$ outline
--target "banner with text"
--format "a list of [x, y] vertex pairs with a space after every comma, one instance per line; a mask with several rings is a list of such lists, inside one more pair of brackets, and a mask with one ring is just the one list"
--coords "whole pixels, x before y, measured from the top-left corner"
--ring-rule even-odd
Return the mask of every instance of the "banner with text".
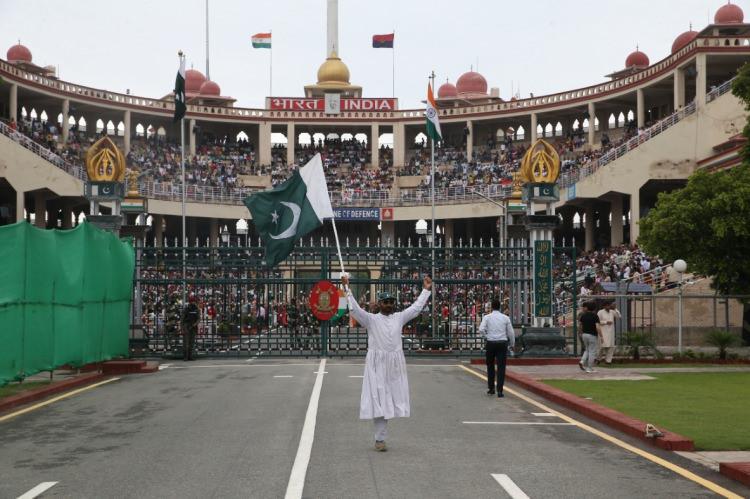
[[552, 241], [546, 240], [542, 240], [534, 242], [534, 283], [535, 315], [538, 317], [552, 317]]
[[352, 221], [380, 221], [380, 208], [333, 208], [335, 220]]
[[[344, 112], [349, 111], [393, 111], [397, 109], [397, 99], [379, 98], [367, 98], [363, 99], [345, 98], [340, 99], [340, 111]], [[321, 98], [272, 98], [268, 98], [269, 104], [269, 109], [274, 110], [315, 111], [326, 111], [325, 99]]]

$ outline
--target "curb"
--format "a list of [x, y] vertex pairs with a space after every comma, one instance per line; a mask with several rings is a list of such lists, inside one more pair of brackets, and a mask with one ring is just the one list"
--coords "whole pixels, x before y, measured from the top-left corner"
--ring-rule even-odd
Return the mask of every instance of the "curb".
[[686, 437], [678, 434], [663, 430], [663, 437], [654, 438], [645, 436], [646, 422], [631, 417], [611, 409], [535, 380], [525, 375], [508, 371], [506, 375], [506, 379], [532, 392], [542, 396], [551, 401], [582, 414], [589, 418], [605, 424], [615, 429], [665, 450], [676, 451], [694, 451], [694, 442]]
[[83, 374], [73, 378], [51, 383], [50, 385], [39, 388], [1, 399], [0, 400], [0, 412], [4, 412], [21, 405], [25, 405], [71, 389], [86, 385], [91, 384], [105, 378], [105, 375], [100, 373], [93, 373], [89, 374]]
[[720, 463], [720, 473], [749, 487], [750, 487], [750, 462], [736, 462], [732, 463]]
[[[522, 358], [517, 357], [513, 358], [508, 357], [507, 362], [507, 366], [535, 366], [558, 365], [577, 365], [579, 361], [578, 357], [566, 358]], [[487, 361], [483, 358], [473, 358], [469, 360], [471, 365], [485, 365]]]

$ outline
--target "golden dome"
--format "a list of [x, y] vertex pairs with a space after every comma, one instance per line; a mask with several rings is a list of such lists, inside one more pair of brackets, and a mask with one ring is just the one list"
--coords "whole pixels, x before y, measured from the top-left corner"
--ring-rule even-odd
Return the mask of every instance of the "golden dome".
[[349, 85], [350, 73], [348, 68], [341, 60], [334, 51], [319, 68], [317, 75], [318, 81], [318, 85]]

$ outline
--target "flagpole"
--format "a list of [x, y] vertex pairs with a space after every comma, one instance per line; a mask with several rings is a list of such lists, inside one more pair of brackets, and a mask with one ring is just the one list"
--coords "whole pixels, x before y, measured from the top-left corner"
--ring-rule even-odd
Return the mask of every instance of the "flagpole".
[[[182, 185], [181, 208], [181, 223], [182, 237], [181, 241], [182, 253], [182, 307], [184, 311], [186, 304], [186, 254], [185, 245], [186, 223], [186, 195], [185, 172], [185, 151], [184, 116], [180, 120], [181, 144], [181, 179]], [[184, 55], [180, 55], [181, 59], [184, 59]]]
[[[435, 240], [436, 236], [435, 231], [435, 140], [433, 136], [431, 143], [431, 235], [432, 233], [430, 242], [431, 248], [431, 277], [433, 280], [437, 280], [437, 276], [435, 274]], [[431, 313], [432, 325], [432, 336], [436, 337], [435, 322], [435, 318], [436, 294], [434, 294], [432, 301], [432, 309]], [[432, 87], [434, 87], [434, 82], [435, 74], [433, 70], [430, 77]]]
[[272, 30], [268, 30], [271, 35], [271, 41], [270, 56], [270, 60], [269, 64], [270, 68], [269, 74], [270, 72], [269, 80], [270, 78], [269, 85], [269, 97], [273, 96], [272, 85], [272, 61], [273, 47]]
[[393, 31], [393, 39], [394, 37], [392, 48], [392, 97], [395, 98], [395, 28]]
[[331, 219], [336, 243], [338, 256], [342, 274], [345, 274], [344, 266], [342, 257], [340, 247], [339, 239], [335, 222], [335, 215]]

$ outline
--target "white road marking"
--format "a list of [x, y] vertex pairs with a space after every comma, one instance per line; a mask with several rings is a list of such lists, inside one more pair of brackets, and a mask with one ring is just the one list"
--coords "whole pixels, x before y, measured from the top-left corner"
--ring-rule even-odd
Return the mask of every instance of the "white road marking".
[[551, 413], [545, 412], [533, 412], [531, 413], [533, 416], [542, 417], [556, 417], [556, 415]]
[[364, 376], [362, 375], [350, 375], [349, 378], [364, 378]]
[[60, 482], [43, 482], [38, 485], [16, 499], [32, 499], [37, 497], [55, 485]]
[[161, 365], [161, 363], [158, 368], [158, 370], [162, 370], [165, 369], [170, 368], [171, 364], [165, 364]]
[[[319, 371], [314, 371], [314, 374], [319, 374]], [[329, 373], [326, 371], [321, 372], [324, 374], [325, 374]]]
[[513, 481], [508, 475], [502, 474], [492, 474], [492, 476], [503, 488], [510, 496], [513, 499], [530, 499]]
[[291, 378], [294, 376], [290, 375], [275, 375], [272, 377], [277, 378]]
[[308, 407], [297, 453], [290, 476], [285, 497], [287, 499], [301, 499], [310, 458], [314, 437], [317, 416], [318, 406], [326, 364], [326, 359], [321, 359], [318, 371]]
[[462, 424], [477, 425], [542, 425], [549, 426], [547, 425], [558, 426], [576, 426], [571, 423], [545, 422], [503, 422], [493, 421], [485, 422], [467, 421], [463, 421]]

